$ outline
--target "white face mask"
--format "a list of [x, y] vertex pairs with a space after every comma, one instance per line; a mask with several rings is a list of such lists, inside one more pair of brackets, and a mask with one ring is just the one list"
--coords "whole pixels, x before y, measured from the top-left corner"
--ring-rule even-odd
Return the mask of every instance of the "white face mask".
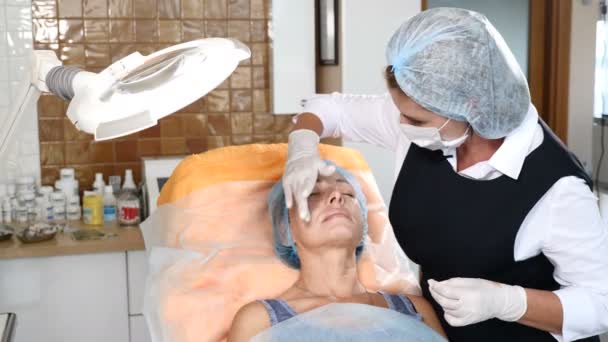
[[468, 138], [469, 126], [462, 137], [447, 141], [442, 140], [439, 132], [452, 119], [448, 119], [440, 128], [432, 127], [419, 127], [407, 124], [400, 124], [401, 129], [402, 131], [408, 139], [420, 147], [432, 150], [440, 150], [451, 149], [459, 147]]

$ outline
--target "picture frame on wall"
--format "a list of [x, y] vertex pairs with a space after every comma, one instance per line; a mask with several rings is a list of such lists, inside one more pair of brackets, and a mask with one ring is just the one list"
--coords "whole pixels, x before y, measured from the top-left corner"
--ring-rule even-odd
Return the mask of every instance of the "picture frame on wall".
[[317, 28], [318, 34], [317, 36], [319, 60], [320, 64], [325, 65], [339, 65], [338, 46], [338, 0], [316, 0], [317, 18], [318, 27]]
[[142, 221], [154, 212], [157, 208], [157, 201], [163, 187], [170, 177], [175, 169], [186, 156], [182, 156], [145, 157], [140, 160], [142, 160], [142, 179], [144, 183], [142, 187]]

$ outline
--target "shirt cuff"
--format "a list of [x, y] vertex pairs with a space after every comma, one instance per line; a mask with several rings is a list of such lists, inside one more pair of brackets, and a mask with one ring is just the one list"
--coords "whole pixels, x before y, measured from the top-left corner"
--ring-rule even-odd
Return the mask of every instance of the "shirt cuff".
[[566, 287], [554, 292], [558, 297], [562, 305], [563, 311], [563, 316], [562, 335], [552, 334], [558, 341], [572, 341], [596, 335], [602, 331], [602, 323], [599, 318], [606, 314], [604, 309], [598, 312], [599, 308], [603, 307], [602, 303], [596, 303], [591, 297], [588, 289], [573, 287]]

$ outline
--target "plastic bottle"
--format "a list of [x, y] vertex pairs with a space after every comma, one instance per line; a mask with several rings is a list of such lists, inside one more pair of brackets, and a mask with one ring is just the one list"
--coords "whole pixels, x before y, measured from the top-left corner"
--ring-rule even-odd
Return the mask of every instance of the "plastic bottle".
[[35, 221], [38, 222], [45, 222], [46, 220], [46, 212], [44, 206], [45, 199], [44, 196], [37, 196], [35, 199]]
[[103, 199], [103, 207], [104, 223], [112, 223], [116, 222], [117, 218], [116, 212], [117, 212], [116, 205], [117, 207], [117, 201], [113, 193], [113, 189], [112, 185], [106, 185], [104, 192]]
[[22, 202], [25, 206], [27, 211], [27, 216], [28, 222], [32, 223], [37, 221], [38, 216], [38, 208], [36, 204], [36, 197], [34, 192], [28, 192], [23, 195], [24, 201]]
[[70, 180], [75, 179], [75, 170], [72, 168], [62, 168], [60, 171], [60, 176], [61, 180]]
[[17, 198], [15, 197], [14, 197], [10, 200], [12, 212], [11, 210], [11, 212], [12, 220], [15, 221], [17, 220], [17, 209], [19, 205], [19, 202]]
[[18, 197], [19, 202], [23, 205], [27, 207], [31, 207], [35, 204], [35, 200], [36, 196], [34, 191], [30, 191], [28, 190], [20, 193]]
[[83, 201], [83, 220], [85, 224], [94, 225], [103, 225], [103, 203], [102, 196], [98, 193], [94, 191], [85, 191]]
[[[65, 210], [66, 200], [65, 194], [59, 191], [55, 191], [50, 195], [50, 199], [54, 207], [63, 207]], [[66, 211], [64, 210], [59, 210], [62, 211]]]
[[7, 196], [10, 202], [10, 209], [11, 221], [15, 221], [16, 219], [16, 208], [18, 203], [16, 195], [16, 185], [14, 184], [7, 184]]
[[95, 176], [95, 180], [93, 184], [93, 191], [97, 192], [98, 194], [103, 195], [103, 194], [105, 187], [105, 183], [103, 179], [103, 174], [101, 173], [96, 173]]
[[111, 175], [113, 176], [109, 176], [109, 185], [111, 185], [113, 189], [113, 193], [116, 197], [118, 195], [121, 189], [121, 176], [117, 175]]
[[16, 186], [17, 193], [28, 192], [34, 192], [35, 190], [35, 181], [33, 177], [29, 176], [22, 176], [17, 179], [17, 188]]
[[66, 217], [69, 222], [73, 222], [78, 221], [81, 219], [81, 215], [82, 211], [80, 204], [80, 197], [76, 195], [77, 196], [72, 196], [68, 198], [66, 210]]
[[78, 195], [78, 185], [77, 181], [73, 180], [62, 180], [61, 183], [61, 191], [65, 194], [66, 198], [69, 198], [73, 196]]
[[16, 194], [16, 185], [14, 184], [7, 184], [7, 193], [8, 197], [14, 197]]
[[133, 174], [131, 169], [127, 169], [125, 172], [125, 180], [122, 189], [129, 189], [136, 190], [136, 187], [134, 181]]
[[53, 209], [53, 221], [57, 223], [63, 223], [66, 219], [66, 202], [65, 195], [62, 191], [57, 191], [52, 193], [50, 197]]
[[75, 178], [75, 170], [72, 168], [62, 168], [60, 171], [60, 179], [56, 181], [56, 188], [63, 191], [66, 195], [69, 199], [72, 196], [77, 196], [79, 193], [79, 187], [78, 183]]
[[22, 225], [26, 224], [28, 221], [28, 208], [22, 205], [18, 205], [16, 209], [16, 221]]
[[[39, 222], [48, 222], [52, 221], [52, 206], [49, 205], [49, 202], [45, 195], [42, 195], [35, 198], [36, 206], [36, 221]], [[51, 220], [48, 219], [49, 206], [50, 208], [51, 216]]]
[[51, 186], [42, 186], [41, 188], [40, 186], [39, 193], [41, 195], [47, 197], [47, 199], [50, 199], [50, 195], [53, 191], [53, 187]]
[[39, 190], [41, 201], [39, 201], [40, 209], [39, 207], [40, 213], [41, 221], [46, 222], [53, 222], [54, 216], [53, 205], [51, 199], [51, 195], [53, 192], [53, 186], [42, 186]]
[[68, 204], [66, 211], [66, 217], [68, 221], [68, 222], [72, 222], [79, 221], [81, 218], [81, 209], [80, 205], [78, 205]]
[[69, 196], [67, 199], [67, 205], [70, 206], [68, 205], [76, 206], [80, 206], [80, 196], [76, 195], [72, 195], [74, 196]]
[[12, 208], [10, 199], [6, 196], [2, 202], [2, 214], [4, 223], [11, 223], [12, 221]]
[[6, 185], [4, 184], [0, 184], [0, 223], [3, 223], [4, 219], [4, 216], [2, 212], [2, 207], [1, 207], [4, 200], [7, 196]]
[[125, 181], [120, 195], [117, 201], [118, 217], [118, 221], [121, 226], [130, 226], [139, 224], [140, 216], [140, 204], [133, 178], [132, 170], [127, 169], [125, 175]]

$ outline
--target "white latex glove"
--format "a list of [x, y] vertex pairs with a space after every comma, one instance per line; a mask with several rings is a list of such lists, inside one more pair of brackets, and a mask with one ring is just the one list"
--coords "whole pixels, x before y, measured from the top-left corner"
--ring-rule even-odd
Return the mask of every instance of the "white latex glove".
[[311, 130], [301, 129], [290, 133], [288, 141], [288, 151], [286, 164], [283, 179], [283, 185], [285, 193], [286, 204], [288, 208], [292, 207], [295, 200], [300, 217], [305, 221], [310, 221], [310, 216], [307, 199], [314, 187], [319, 174], [326, 176], [331, 175], [335, 170], [334, 165], [328, 165], [325, 161], [321, 160], [318, 151], [318, 146], [320, 139], [317, 133]]
[[512, 286], [481, 279], [471, 278], [453, 278], [440, 282], [430, 279], [428, 282], [431, 295], [444, 308], [444, 317], [451, 326], [464, 326], [484, 321], [493, 318], [513, 322], [518, 320], [527, 312], [527, 298], [525, 290], [519, 286]]

